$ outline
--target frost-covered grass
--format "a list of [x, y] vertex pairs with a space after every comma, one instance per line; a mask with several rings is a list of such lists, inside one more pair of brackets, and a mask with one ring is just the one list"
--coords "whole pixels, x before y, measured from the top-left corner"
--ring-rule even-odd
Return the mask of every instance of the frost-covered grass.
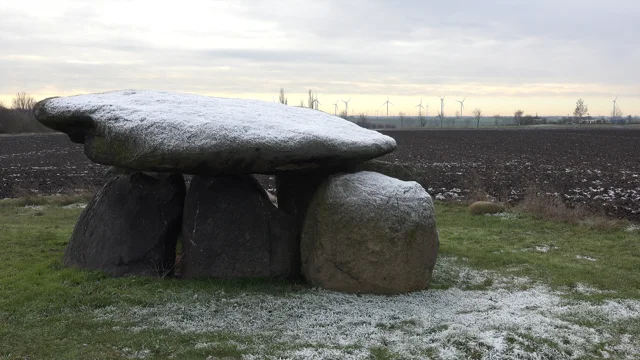
[[[556, 290], [574, 287], [579, 283], [588, 284], [598, 289], [614, 291], [620, 297], [640, 299], [640, 233], [623, 229], [597, 229], [587, 224], [579, 225], [544, 220], [520, 213], [505, 222], [504, 217], [490, 216], [468, 216], [464, 206], [452, 204], [437, 204], [437, 221], [441, 239], [441, 254], [468, 259], [472, 268], [492, 270], [529, 278], [546, 283]], [[602, 299], [612, 296], [608, 295], [596, 295]], [[598, 260], [591, 262], [585, 258]]]
[[208, 358], [283, 359], [526, 358], [630, 358], [640, 358], [639, 233], [621, 230], [608, 232], [594, 230], [587, 226], [558, 224], [518, 214], [505, 221], [504, 217], [468, 215], [464, 206], [436, 203], [441, 242], [441, 253], [430, 291], [398, 296], [349, 295], [308, 288], [303, 285], [257, 281], [231, 282], [135, 278], [113, 279], [96, 272], [61, 268], [61, 255], [80, 209], [47, 206], [39, 209], [25, 208], [23, 204], [0, 207], [0, 241], [3, 246], [0, 257], [0, 358], [89, 358], [204, 359]]

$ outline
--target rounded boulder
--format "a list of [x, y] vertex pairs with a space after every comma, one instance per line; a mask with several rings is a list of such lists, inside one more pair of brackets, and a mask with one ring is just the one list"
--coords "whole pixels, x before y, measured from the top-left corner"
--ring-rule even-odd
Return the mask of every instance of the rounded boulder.
[[401, 181], [378, 173], [365, 171], [331, 176], [319, 187], [311, 202], [305, 218], [301, 238], [301, 255], [303, 275], [313, 285], [332, 290], [354, 293], [396, 294], [428, 289], [436, 261], [439, 244], [432, 198], [418, 183]]

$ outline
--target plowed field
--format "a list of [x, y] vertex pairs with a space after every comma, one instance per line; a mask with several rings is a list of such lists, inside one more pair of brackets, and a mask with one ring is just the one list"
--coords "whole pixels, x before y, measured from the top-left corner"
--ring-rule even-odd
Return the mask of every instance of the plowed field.
[[[617, 217], [640, 221], [640, 129], [626, 128], [589, 128], [585, 129], [572, 129], [393, 131], [386, 132], [397, 140], [398, 149], [381, 160], [410, 164], [423, 174], [430, 193], [438, 199], [464, 198], [473, 192], [482, 191], [499, 198], [516, 202], [532, 189], [547, 195], [559, 197], [569, 204], [581, 203], [594, 210]], [[0, 136], [0, 198], [16, 196], [26, 193], [59, 193], [95, 187], [101, 185], [106, 167], [91, 163], [82, 152], [82, 146], [71, 143], [64, 134]], [[268, 188], [272, 186], [272, 178], [262, 177]]]

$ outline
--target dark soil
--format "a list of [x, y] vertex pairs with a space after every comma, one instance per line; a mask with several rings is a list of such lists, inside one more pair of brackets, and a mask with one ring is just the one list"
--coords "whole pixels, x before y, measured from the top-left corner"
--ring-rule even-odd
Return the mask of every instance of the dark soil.
[[503, 201], [517, 202], [529, 191], [562, 198], [569, 205], [582, 204], [594, 211], [616, 217], [640, 221], [640, 128], [530, 129], [524, 130], [514, 129], [500, 130], [389, 131], [385, 133], [395, 138], [399, 149], [380, 160], [404, 163], [418, 169], [423, 176], [431, 194], [438, 198], [454, 198], [484, 192]]
[[36, 193], [49, 194], [79, 192], [94, 189], [102, 184], [107, 167], [93, 163], [84, 155], [82, 145], [72, 143], [65, 134], [30, 134], [28, 135], [0, 135], [0, 198], [15, 197], [23, 195]]
[[[390, 131], [385, 133], [395, 138], [399, 149], [380, 160], [405, 163], [418, 170], [423, 176], [429, 192], [438, 199], [469, 198], [471, 194], [484, 192], [503, 201], [517, 202], [529, 191], [562, 198], [568, 205], [583, 204], [592, 210], [640, 222], [640, 128], [547, 129]], [[93, 163], [86, 158], [80, 145], [74, 144], [61, 134], [39, 134], [35, 135], [0, 136], [0, 198], [20, 196], [26, 193], [65, 193], [87, 189], [94, 189], [102, 184], [107, 167]], [[273, 177], [261, 176], [260, 181], [268, 188], [274, 188]]]

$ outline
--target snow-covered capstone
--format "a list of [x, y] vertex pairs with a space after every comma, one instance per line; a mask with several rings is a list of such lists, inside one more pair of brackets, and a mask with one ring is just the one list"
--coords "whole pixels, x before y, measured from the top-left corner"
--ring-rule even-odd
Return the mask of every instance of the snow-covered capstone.
[[319, 188], [310, 204], [304, 223], [301, 238], [302, 271], [306, 279], [313, 285], [344, 292], [394, 294], [422, 290], [428, 288], [436, 261], [439, 244], [432, 198], [417, 182], [406, 182], [373, 172], [364, 171], [355, 173], [331, 175]]
[[218, 98], [198, 95], [167, 92], [129, 90], [65, 97], [49, 98], [37, 103], [34, 112], [36, 118], [47, 127], [67, 133], [72, 141], [84, 144], [85, 153], [93, 162], [143, 171], [169, 171], [190, 174], [243, 174], [256, 173], [271, 174], [283, 171], [358, 163], [389, 153], [396, 148], [395, 140], [380, 133], [362, 128], [353, 123], [320, 111], [255, 100]]

